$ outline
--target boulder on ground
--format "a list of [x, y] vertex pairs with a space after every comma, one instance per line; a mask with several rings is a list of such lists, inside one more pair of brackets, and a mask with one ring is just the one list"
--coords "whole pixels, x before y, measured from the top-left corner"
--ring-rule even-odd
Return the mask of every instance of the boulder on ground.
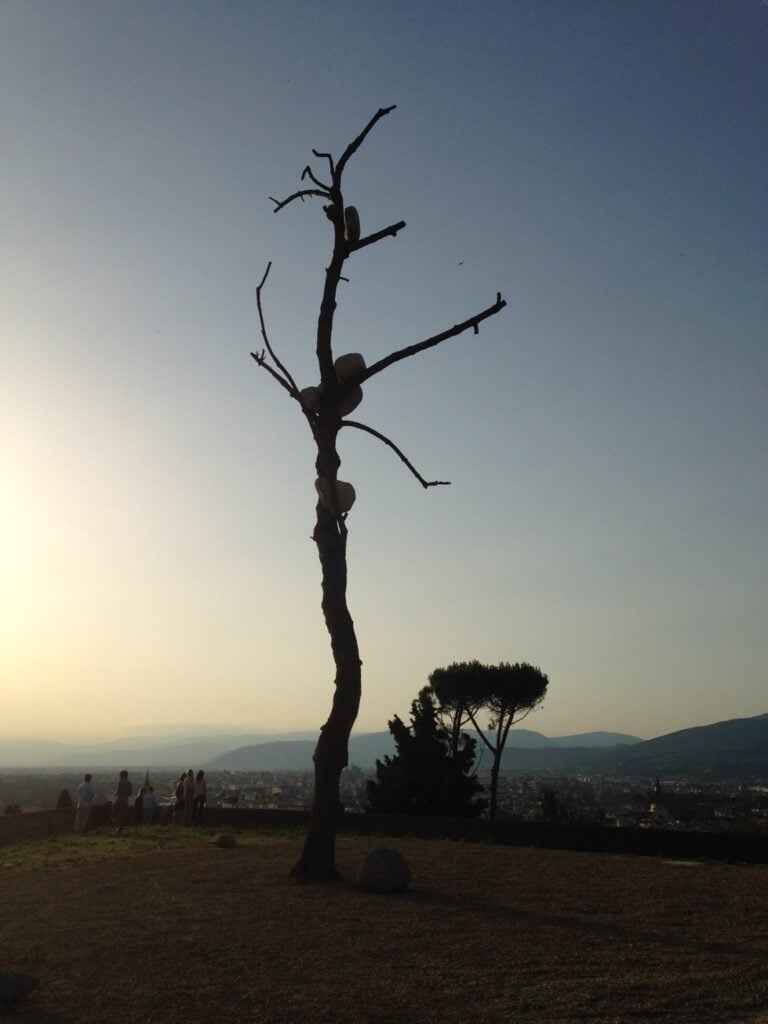
[[390, 848], [379, 848], [368, 853], [364, 859], [360, 869], [359, 882], [361, 887], [371, 892], [384, 893], [390, 893], [400, 891], [406, 888], [411, 880], [411, 871], [408, 863], [404, 856], [398, 851]]
[[224, 848], [233, 848], [236, 844], [236, 838], [234, 834], [230, 833], [223, 833], [216, 836], [213, 841], [214, 845]]

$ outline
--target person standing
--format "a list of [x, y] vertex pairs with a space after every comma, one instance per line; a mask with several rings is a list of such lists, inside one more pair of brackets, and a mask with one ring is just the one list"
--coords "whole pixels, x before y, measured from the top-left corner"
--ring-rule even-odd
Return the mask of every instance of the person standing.
[[143, 798], [146, 790], [144, 786], [141, 786], [138, 794], [134, 801], [134, 815], [133, 822], [136, 827], [143, 825]]
[[185, 792], [186, 772], [182, 772], [175, 785], [174, 792], [174, 809], [173, 814], [174, 824], [179, 825], [183, 825], [185, 816]]
[[154, 789], [151, 785], [143, 790], [142, 804], [143, 818], [143, 824], [146, 826], [152, 826], [155, 822], [158, 804]]
[[132, 787], [126, 770], [119, 771], [119, 773], [113, 808], [113, 822], [116, 832], [120, 833], [125, 825], [127, 818], [129, 797], [132, 795]]
[[86, 773], [82, 782], [78, 788], [77, 793], [77, 807], [74, 827], [76, 832], [86, 832], [92, 804], [95, 796], [95, 789], [92, 783], [92, 773]]
[[184, 797], [185, 805], [184, 824], [189, 826], [192, 822], [193, 805], [194, 793], [194, 774], [192, 769], [189, 769], [184, 782]]
[[193, 796], [192, 823], [202, 827], [203, 821], [203, 809], [206, 801], [207, 791], [207, 784], [205, 778], [205, 774], [203, 770], [199, 770], [195, 778]]

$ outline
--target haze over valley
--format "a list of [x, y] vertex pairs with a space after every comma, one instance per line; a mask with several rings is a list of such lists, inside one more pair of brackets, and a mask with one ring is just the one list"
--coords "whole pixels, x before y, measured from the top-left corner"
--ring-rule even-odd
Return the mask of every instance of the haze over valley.
[[[596, 732], [549, 738], [538, 732], [521, 728], [511, 730], [502, 761], [502, 771], [516, 773], [557, 772], [566, 776], [584, 773], [612, 775], [730, 777], [768, 778], [768, 714], [677, 731], [648, 740], [625, 734]], [[135, 771], [153, 769], [183, 770], [191, 766], [218, 771], [310, 771], [317, 737], [313, 734], [295, 733], [280, 737], [256, 734], [132, 739], [92, 745], [57, 744], [44, 741], [12, 741], [0, 739], [0, 768], [19, 769], [75, 768], [85, 769], [128, 767]], [[349, 765], [371, 771], [376, 761], [396, 752], [390, 732], [352, 735], [349, 750]], [[478, 771], [483, 771], [483, 749], [478, 743], [477, 758]]]

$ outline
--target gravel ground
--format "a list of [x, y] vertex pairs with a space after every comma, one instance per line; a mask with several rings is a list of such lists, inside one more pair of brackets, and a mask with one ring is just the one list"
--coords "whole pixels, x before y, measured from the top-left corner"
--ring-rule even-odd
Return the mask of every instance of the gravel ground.
[[590, 1021], [599, 1024], [652, 1021], [680, 1024], [768, 1024], [768, 867], [682, 863], [649, 859], [422, 840], [341, 839], [338, 852], [339, 869], [352, 881], [365, 852], [380, 845], [395, 846], [410, 860], [412, 887], [397, 896], [374, 896], [347, 882], [321, 886], [295, 886], [286, 878], [300, 846], [290, 839], [265, 843], [245, 835], [234, 849], [221, 849], [202, 839], [139, 856], [55, 864], [28, 871], [13, 865], [0, 869], [0, 969], [32, 972], [41, 981], [37, 992], [8, 1020], [34, 1024], [411, 1024], [488, 1024]]

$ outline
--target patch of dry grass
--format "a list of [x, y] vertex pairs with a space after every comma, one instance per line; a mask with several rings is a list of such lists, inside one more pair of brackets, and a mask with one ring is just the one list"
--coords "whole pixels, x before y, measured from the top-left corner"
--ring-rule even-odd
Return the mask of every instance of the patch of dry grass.
[[219, 849], [202, 836], [182, 834], [137, 856], [124, 856], [141, 837], [122, 836], [112, 853], [53, 861], [33, 871], [22, 863], [0, 870], [0, 967], [35, 973], [41, 986], [15, 1019], [26, 1024], [200, 1024], [214, 1021], [232, 1024], [488, 1024], [591, 1021], [600, 1024], [646, 1021], [705, 1024], [768, 1023], [768, 868], [759, 866], [687, 865], [648, 859], [408, 839], [343, 838], [339, 843], [338, 866], [352, 880], [366, 851], [380, 845], [394, 845], [406, 855], [414, 871], [411, 889], [394, 896], [373, 896], [344, 883], [327, 886], [294, 886], [286, 876], [299, 851], [299, 838], [243, 836], [235, 849]]

